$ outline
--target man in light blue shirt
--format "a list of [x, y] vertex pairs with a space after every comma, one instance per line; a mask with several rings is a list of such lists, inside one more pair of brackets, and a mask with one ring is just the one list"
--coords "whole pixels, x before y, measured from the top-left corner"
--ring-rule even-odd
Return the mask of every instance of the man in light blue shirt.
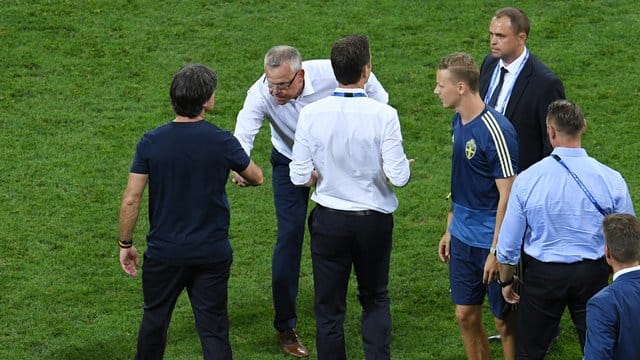
[[[604, 258], [604, 241], [602, 231], [602, 220], [604, 215], [614, 213], [635, 213], [626, 182], [618, 172], [589, 157], [581, 145], [582, 135], [586, 129], [586, 123], [580, 109], [574, 104], [566, 100], [557, 100], [549, 105], [547, 119], [547, 130], [551, 144], [554, 148], [552, 154], [518, 175], [513, 185], [497, 246], [497, 258], [500, 265], [500, 282], [505, 300], [510, 303], [519, 303], [516, 348], [517, 359], [540, 359], [544, 357], [548, 345], [554, 336], [564, 310], [568, 306], [579, 337], [581, 348], [584, 348], [586, 327], [586, 303], [592, 296], [608, 284], [609, 269]], [[520, 294], [516, 294], [512, 287], [514, 280], [513, 273], [522, 253], [523, 259], [523, 283]]]

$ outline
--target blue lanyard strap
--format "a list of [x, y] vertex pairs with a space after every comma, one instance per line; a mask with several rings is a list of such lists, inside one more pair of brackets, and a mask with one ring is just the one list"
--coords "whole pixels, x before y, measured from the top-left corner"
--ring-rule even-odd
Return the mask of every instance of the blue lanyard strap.
[[[513, 75], [513, 81], [510, 86], [501, 107], [495, 109], [504, 115], [514, 87], [520, 73], [524, 67], [529, 58], [530, 53], [529, 53], [528, 49], [525, 49], [525, 56], [522, 62], [519, 66], [517, 70]], [[492, 76], [487, 93], [486, 92], [484, 102], [488, 103], [497, 85], [499, 79], [500, 71], [500, 60], [499, 60], [493, 72]]]
[[350, 93], [352, 92], [333, 92], [332, 94], [333, 96], [346, 97], [364, 97], [368, 96], [364, 93], [360, 92]]
[[606, 216], [607, 214], [601, 207], [596, 200], [583, 183], [574, 172], [573, 173], [557, 154], [552, 154], [552, 157], [562, 165], [571, 175], [578, 184], [589, 199], [602, 215]]

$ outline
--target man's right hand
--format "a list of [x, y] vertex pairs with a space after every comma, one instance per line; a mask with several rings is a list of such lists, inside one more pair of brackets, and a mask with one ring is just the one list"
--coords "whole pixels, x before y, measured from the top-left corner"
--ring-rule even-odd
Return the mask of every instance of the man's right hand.
[[450, 242], [451, 236], [450, 234], [447, 230], [443, 235], [439, 243], [438, 250], [438, 254], [440, 258], [441, 262], [448, 263], [450, 259]]

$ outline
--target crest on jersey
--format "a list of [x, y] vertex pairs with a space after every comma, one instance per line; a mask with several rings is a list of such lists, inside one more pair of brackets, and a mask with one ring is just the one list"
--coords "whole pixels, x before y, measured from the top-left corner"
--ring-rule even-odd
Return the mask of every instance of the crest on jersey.
[[474, 139], [471, 139], [467, 141], [465, 148], [465, 153], [468, 160], [469, 158], [469, 160], [473, 158], [476, 152], [477, 147], [475, 142]]

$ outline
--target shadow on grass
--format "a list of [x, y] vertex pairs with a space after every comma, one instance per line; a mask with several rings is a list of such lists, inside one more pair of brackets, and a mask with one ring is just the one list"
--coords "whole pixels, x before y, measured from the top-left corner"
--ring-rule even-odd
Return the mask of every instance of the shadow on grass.
[[124, 343], [113, 340], [109, 342], [104, 341], [90, 342], [82, 344], [74, 344], [67, 347], [55, 350], [50, 353], [49, 358], [54, 359], [79, 360], [92, 359], [100, 360], [103, 359], [115, 360], [120, 359], [133, 359], [135, 350], [122, 348], [125, 346], [128, 347], [135, 347], [135, 343], [131, 344]]

